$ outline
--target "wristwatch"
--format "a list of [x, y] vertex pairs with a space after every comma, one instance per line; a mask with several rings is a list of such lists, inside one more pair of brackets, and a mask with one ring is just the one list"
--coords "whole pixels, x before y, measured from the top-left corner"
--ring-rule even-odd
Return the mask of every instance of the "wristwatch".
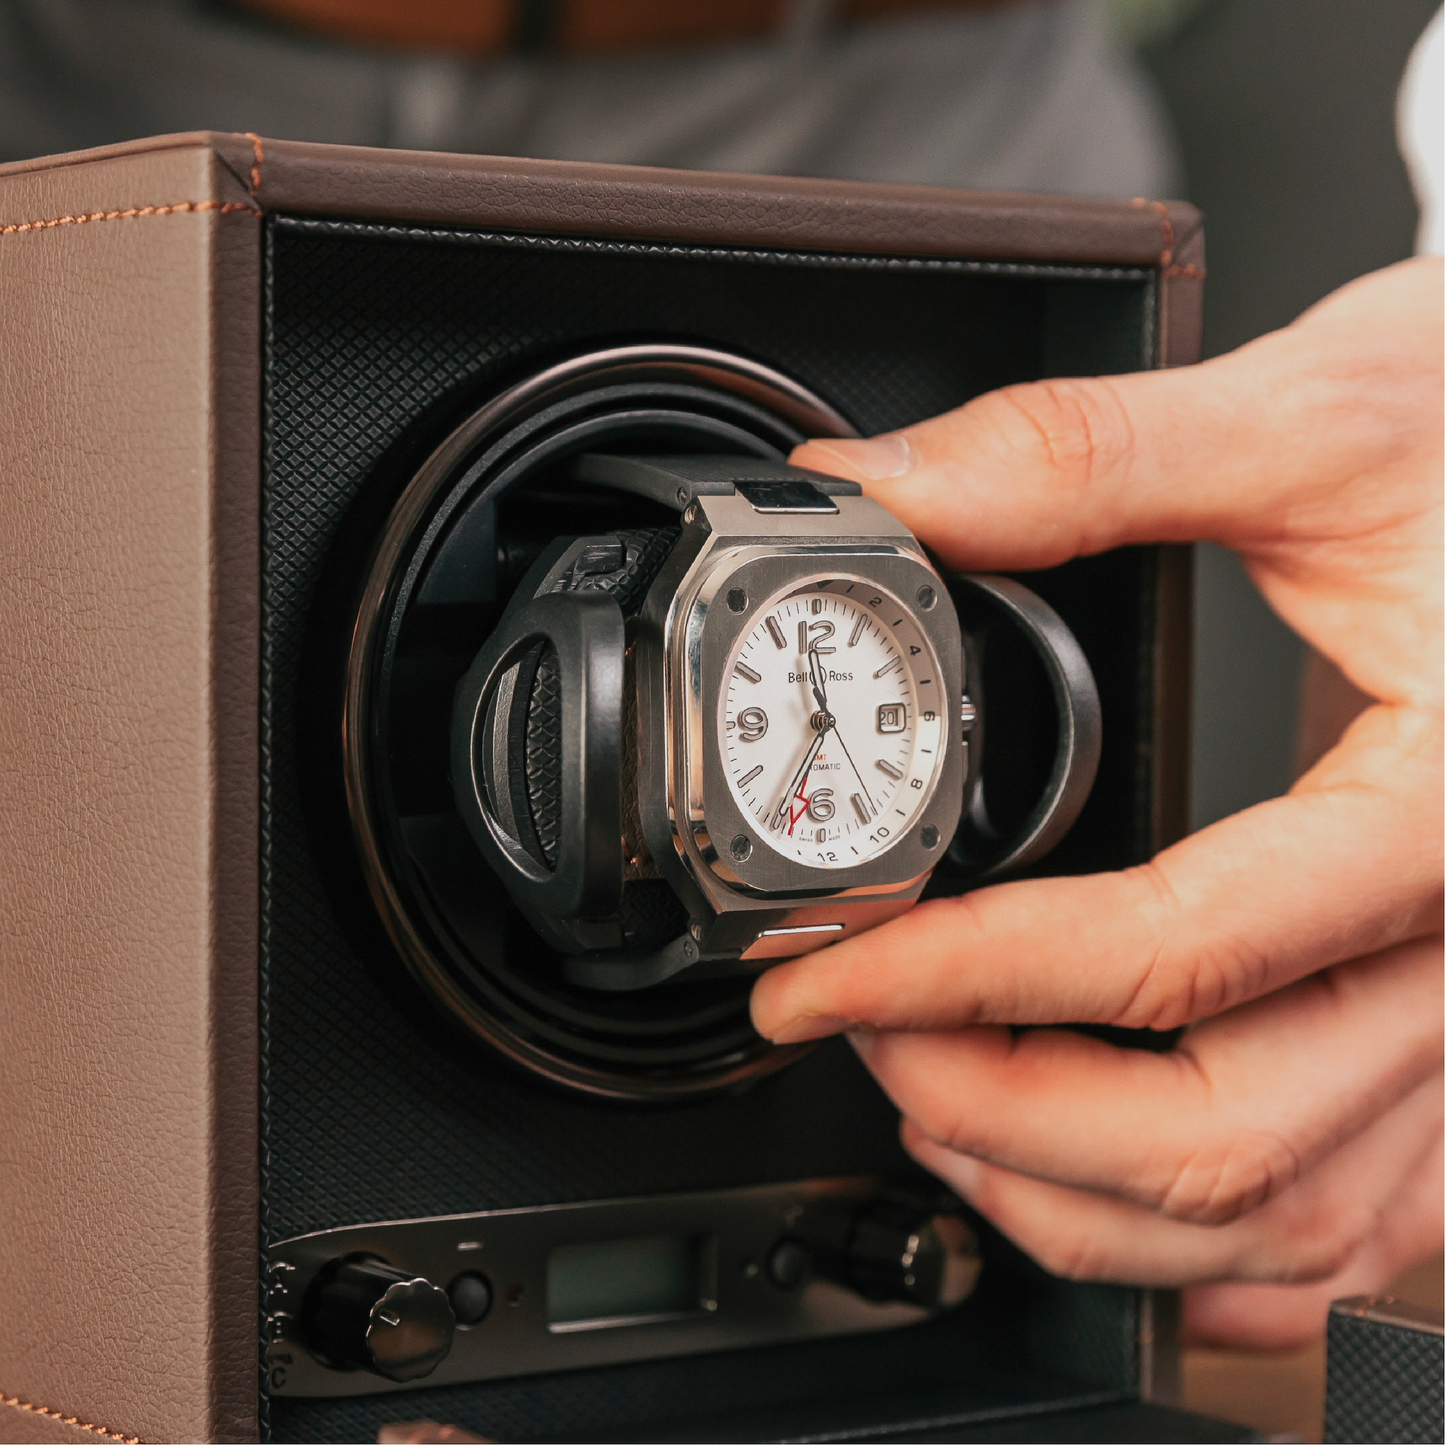
[[[934, 876], [950, 892], [1036, 860], [1060, 839], [1085, 803], [1100, 751], [1099, 698], [1080, 646], [1046, 603], [1011, 579], [948, 575], [899, 521], [852, 484], [789, 466], [784, 459], [804, 439], [855, 436], [848, 420], [800, 382], [743, 355], [667, 341], [639, 341], [555, 360], [483, 399], [417, 464], [410, 440], [382, 460], [334, 551], [311, 631], [319, 697], [330, 665], [341, 683], [340, 713], [317, 707], [302, 778], [328, 889], [370, 971], [402, 1000], [411, 984], [468, 1041], [556, 1086], [595, 1097], [634, 1100], [695, 1098], [748, 1085], [798, 1059], [811, 1045], [771, 1045], [750, 1027], [750, 976], [780, 960], [850, 937], [908, 909]], [[420, 1028], [437, 1014], [409, 1011]]]
[[[909, 909], [949, 848], [978, 877], [1040, 857], [1072, 823], [1088, 793], [1099, 754], [1099, 702], [1085, 658], [1065, 626], [1039, 598], [1007, 579], [945, 578], [910, 531], [854, 484], [764, 459], [725, 456], [584, 454], [573, 464], [576, 481], [675, 509], [677, 523], [557, 539], [537, 560], [456, 689], [451, 728], [451, 779], [457, 808], [473, 840], [539, 936], [563, 956], [566, 980], [580, 988], [619, 993], [651, 988], [673, 978], [750, 972], [853, 936]], [[977, 671], [949, 587], [981, 593], [1028, 639], [1046, 666], [1060, 722], [1053, 776], [1024, 824], [1005, 840], [994, 833], [979, 795]]]

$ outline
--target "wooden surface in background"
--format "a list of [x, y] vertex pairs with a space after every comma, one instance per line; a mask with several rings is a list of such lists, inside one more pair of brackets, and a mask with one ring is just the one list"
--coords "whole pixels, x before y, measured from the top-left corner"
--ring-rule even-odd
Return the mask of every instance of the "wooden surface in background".
[[[1186, 1409], [1248, 1425], [1269, 1439], [1317, 1442], [1322, 1438], [1325, 1379], [1325, 1343], [1321, 1341], [1296, 1350], [1267, 1353], [1198, 1348], [1184, 1350], [1182, 1357], [1183, 1404]], [[1438, 1255], [1398, 1279], [1387, 1292], [1411, 1303], [1438, 1309], [1445, 1306], [1445, 1256]]]

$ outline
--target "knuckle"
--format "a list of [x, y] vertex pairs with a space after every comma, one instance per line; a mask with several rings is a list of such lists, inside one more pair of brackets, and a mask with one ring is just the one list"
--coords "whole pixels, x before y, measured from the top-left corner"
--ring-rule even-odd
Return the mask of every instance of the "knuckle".
[[1019, 1180], [1010, 1177], [1006, 1170], [982, 1169], [969, 1191], [971, 1205], [1050, 1275], [1077, 1282], [1109, 1280], [1118, 1275], [1119, 1265], [1106, 1236], [1080, 1222], [1051, 1211], [1041, 1217], [1036, 1208], [1029, 1208], [1019, 1193]]
[[[948, 939], [946, 950], [934, 944], [919, 951], [926, 957], [931, 953], [947, 971], [950, 1006], [948, 1025], [953, 1028], [1013, 1022], [1037, 1004], [1022, 970], [1010, 971], [969, 986], [969, 975], [958, 968], [961, 962], [995, 945], [995, 937], [991, 932], [991, 903], [979, 892], [969, 892], [953, 897], [928, 901], [911, 911], [933, 910], [925, 916], [931, 925], [936, 919], [942, 923]], [[941, 973], [920, 970], [917, 951], [906, 962], [911, 976], [927, 980], [930, 991], [941, 988]]]
[[1284, 1258], [1284, 1266], [1277, 1278], [1277, 1283], [1308, 1284], [1332, 1277], [1346, 1268], [1380, 1225], [1379, 1210], [1372, 1206], [1358, 1204], [1315, 1211], [1308, 1220], [1290, 1222], [1287, 1247], [1275, 1256]]
[[1173, 922], [1182, 912], [1179, 901], [1166, 874], [1154, 861], [1129, 869], [1123, 876], [1138, 894], [1134, 909], [1144, 917], [1147, 932], [1156, 937], [1155, 945], [1141, 967], [1138, 976], [1110, 1022], [1125, 1027], [1165, 1029], [1178, 1026], [1181, 1021], [1181, 982], [1186, 993], [1190, 991], [1187, 976], [1182, 980], [1172, 944]]
[[1103, 467], [1116, 464], [1132, 451], [1132, 434], [1125, 409], [1106, 382], [1084, 379], [1057, 379], [1012, 386], [986, 396], [975, 403], [979, 421], [999, 435], [1013, 452], [1047, 472], [1051, 484], [1086, 490]]
[[1266, 1130], [1244, 1130], [1224, 1139], [1208, 1141], [1189, 1151], [1174, 1169], [1156, 1207], [1165, 1216], [1189, 1223], [1216, 1226], [1231, 1223], [1275, 1198], [1297, 1180], [1301, 1172], [1299, 1155], [1283, 1137]]
[[1250, 940], [1214, 925], [1202, 938], [1197, 921], [1191, 918], [1157, 860], [1129, 870], [1129, 876], [1140, 894], [1137, 906], [1156, 942], [1135, 983], [1112, 1022], [1125, 1027], [1171, 1029], [1212, 1016], [1264, 991], [1269, 983], [1269, 960]]
[[915, 1120], [932, 1140], [956, 1154], [971, 1156], [978, 1155], [982, 1142], [977, 1127], [972, 1127], [968, 1112], [945, 1105], [935, 1104], [915, 1114]]

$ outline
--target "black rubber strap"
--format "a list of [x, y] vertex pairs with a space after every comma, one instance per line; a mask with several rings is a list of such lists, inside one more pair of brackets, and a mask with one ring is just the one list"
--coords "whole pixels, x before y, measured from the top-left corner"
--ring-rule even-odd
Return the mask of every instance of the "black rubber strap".
[[682, 511], [698, 496], [742, 494], [760, 513], [837, 513], [831, 497], [861, 495], [860, 485], [776, 461], [755, 458], [711, 455], [653, 457], [589, 454], [578, 457], [574, 473], [579, 480], [633, 493]]

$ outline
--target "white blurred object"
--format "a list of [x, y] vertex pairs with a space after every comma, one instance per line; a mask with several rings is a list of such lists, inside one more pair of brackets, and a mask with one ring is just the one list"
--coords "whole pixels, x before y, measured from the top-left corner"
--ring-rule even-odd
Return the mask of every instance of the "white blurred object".
[[1420, 209], [1420, 220], [1416, 238], [1416, 254], [1440, 254], [1442, 249], [1442, 194], [1445, 188], [1445, 109], [1442, 105], [1442, 90], [1445, 86], [1445, 11], [1438, 11], [1412, 52], [1398, 96], [1397, 130], [1401, 152], [1409, 170]]

